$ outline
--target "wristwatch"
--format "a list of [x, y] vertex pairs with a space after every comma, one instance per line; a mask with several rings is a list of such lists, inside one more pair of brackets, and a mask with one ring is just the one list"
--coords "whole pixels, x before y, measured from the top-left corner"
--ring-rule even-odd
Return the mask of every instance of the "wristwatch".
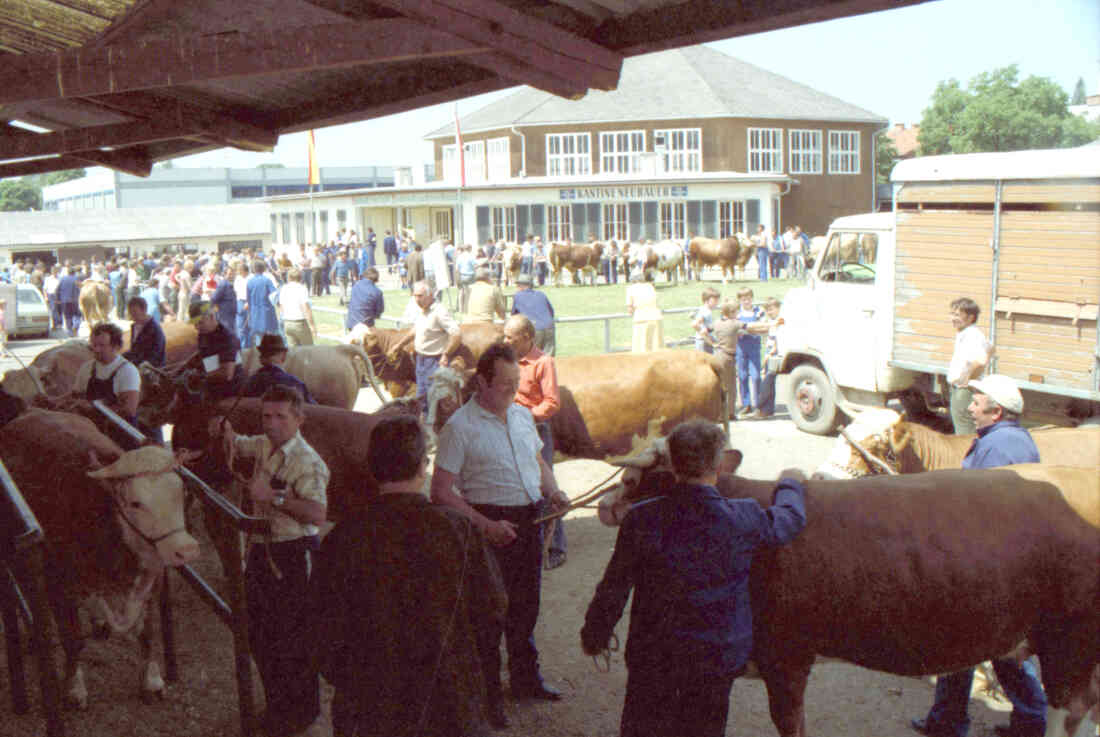
[[285, 494], [280, 492], [274, 494], [271, 503], [273, 507], [277, 508], [281, 508], [285, 505], [287, 498]]

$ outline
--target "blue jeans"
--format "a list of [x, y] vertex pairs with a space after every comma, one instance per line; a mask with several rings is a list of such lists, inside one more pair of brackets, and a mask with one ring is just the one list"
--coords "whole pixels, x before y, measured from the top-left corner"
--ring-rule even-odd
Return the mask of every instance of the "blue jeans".
[[758, 276], [760, 281], [767, 281], [769, 276], [769, 252], [759, 247], [756, 251], [756, 255], [758, 262]]
[[[1013, 708], [1010, 718], [1010, 725], [1014, 728], [1024, 728], [1042, 731], [1045, 727], [1046, 699], [1034, 665], [1028, 660], [1021, 667], [1012, 659], [999, 659], [992, 661], [994, 670]], [[934, 703], [927, 716], [928, 727], [954, 734], [958, 737], [966, 737], [970, 723], [967, 711], [975, 669], [970, 669], [940, 677], [937, 682]]]
[[415, 374], [417, 389], [416, 397], [420, 405], [420, 411], [422, 415], [426, 415], [428, 410], [426, 398], [432, 382], [431, 375], [440, 364], [440, 355], [433, 356], [416, 354], [415, 359]]
[[737, 347], [736, 358], [740, 392], [740, 399], [743, 407], [753, 407], [752, 398], [756, 397], [758, 401], [760, 396], [761, 366], [760, 344], [758, 340], [753, 342], [744, 348], [740, 341]]
[[237, 300], [236, 333], [242, 347], [246, 348], [251, 346], [250, 337], [251, 331], [248, 325], [247, 316], [247, 300]]

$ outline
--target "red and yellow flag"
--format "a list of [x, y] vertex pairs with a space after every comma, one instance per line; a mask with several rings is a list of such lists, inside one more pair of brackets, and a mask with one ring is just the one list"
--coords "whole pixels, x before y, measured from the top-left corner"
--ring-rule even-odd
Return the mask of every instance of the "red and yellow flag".
[[310, 129], [308, 139], [308, 186], [320, 185], [319, 166], [317, 158], [314, 131]]

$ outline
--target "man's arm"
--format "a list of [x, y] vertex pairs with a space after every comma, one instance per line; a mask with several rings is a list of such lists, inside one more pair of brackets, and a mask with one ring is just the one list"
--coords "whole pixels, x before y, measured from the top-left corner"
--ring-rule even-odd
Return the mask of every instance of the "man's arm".
[[542, 496], [552, 503], [557, 510], [565, 509], [570, 504], [570, 500], [568, 496], [561, 492], [557, 485], [552, 469], [540, 455], [537, 455], [540, 471], [540, 489]]
[[536, 422], [546, 422], [560, 409], [560, 397], [558, 383], [556, 377], [556, 370], [553, 360], [542, 362], [542, 370], [538, 372], [537, 379], [539, 383], [542, 399], [539, 403], [530, 409], [532, 415]]
[[475, 528], [482, 532], [495, 545], [505, 545], [516, 539], [515, 524], [504, 520], [490, 520], [476, 510], [453, 490], [456, 474], [441, 468], [437, 465], [433, 473], [430, 490], [430, 495], [432, 502], [450, 507], [467, 516]]
[[581, 635], [582, 650], [589, 655], [597, 655], [607, 648], [616, 624], [620, 619], [633, 585], [634, 558], [632, 540], [632, 525], [625, 520], [619, 531], [613, 554], [605, 572], [587, 609]]

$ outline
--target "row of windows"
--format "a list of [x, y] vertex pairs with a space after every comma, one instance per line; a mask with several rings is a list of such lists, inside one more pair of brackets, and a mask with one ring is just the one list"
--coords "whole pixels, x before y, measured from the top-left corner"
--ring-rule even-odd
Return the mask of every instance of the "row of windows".
[[[605, 203], [600, 206], [602, 218], [598, 227], [599, 237], [605, 240], [629, 241], [644, 239], [638, 222], [632, 230], [628, 215], [628, 205], [624, 203]], [[549, 241], [585, 241], [594, 234], [591, 230], [584, 232], [573, 228], [572, 205], [546, 205], [546, 236]], [[687, 237], [687, 203], [682, 201], [657, 203], [659, 237], [663, 239], [683, 239]], [[489, 233], [493, 241], [518, 242], [516, 207], [512, 206], [489, 207]], [[717, 201], [718, 221], [718, 237], [724, 238], [745, 230], [746, 201], [742, 200]]]
[[[634, 174], [643, 172], [643, 159], [648, 155], [655, 157], [656, 173], [702, 172], [701, 128], [653, 130], [653, 153], [647, 153], [646, 130], [599, 132], [599, 173]], [[548, 176], [586, 176], [594, 174], [590, 132], [546, 134], [546, 170]], [[508, 137], [463, 143], [466, 183], [497, 181], [510, 178], [510, 146]], [[783, 128], [748, 128], [748, 173], [784, 173]], [[823, 174], [823, 131], [792, 129], [788, 131], [790, 157], [788, 171], [792, 174]], [[828, 165], [830, 174], [860, 174], [860, 131], [830, 131], [828, 135]], [[443, 175], [444, 181], [457, 181], [459, 177], [459, 159], [456, 145], [442, 146]]]
[[[783, 128], [748, 128], [749, 173], [783, 173]], [[822, 130], [790, 129], [789, 134], [789, 174], [823, 174]], [[833, 174], [859, 174], [861, 170], [860, 143], [860, 131], [837, 131], [829, 130], [828, 135], [828, 173]]]
[[[294, 243], [303, 244], [318, 242], [327, 243], [330, 237], [329, 232], [329, 212], [325, 210], [315, 211], [312, 227], [307, 235], [307, 212], [270, 214], [271, 235], [273, 242], [287, 244]], [[336, 210], [337, 230], [345, 229], [347, 225], [347, 210]], [[293, 216], [293, 241], [291, 237], [292, 214]]]

